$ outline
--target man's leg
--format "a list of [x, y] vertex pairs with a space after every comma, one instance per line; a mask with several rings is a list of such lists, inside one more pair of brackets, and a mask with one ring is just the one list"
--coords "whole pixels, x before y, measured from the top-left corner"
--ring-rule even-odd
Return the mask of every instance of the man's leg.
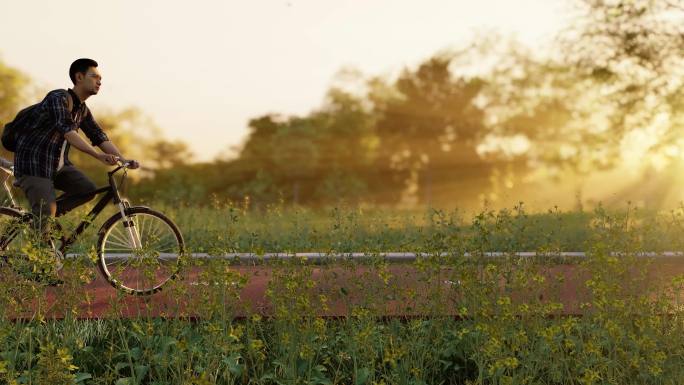
[[65, 192], [57, 199], [56, 216], [60, 216], [81, 205], [93, 199], [96, 195], [92, 194], [84, 194], [96, 190], [96, 185], [84, 174], [74, 166], [65, 166], [58, 171], [55, 177], [54, 187]]
[[52, 180], [46, 178], [31, 176], [22, 176], [17, 179], [17, 185], [24, 193], [31, 207], [31, 211], [35, 217], [34, 225], [38, 231], [39, 229], [43, 235], [48, 233], [50, 220], [55, 216], [56, 210], [56, 202], [54, 185]]
[[[55, 215], [56, 209], [55, 188], [52, 180], [45, 178], [29, 176], [23, 176], [16, 179], [16, 184], [25, 194], [30, 204], [32, 213], [34, 216], [33, 224], [36, 235], [39, 240], [36, 244], [41, 250], [43, 246], [48, 246], [52, 247], [55, 245], [51, 241], [50, 232], [51, 228], [50, 224]], [[50, 285], [60, 285], [64, 281], [53, 275], [62, 265], [53, 257], [57, 257], [51, 253], [51, 258], [46, 260], [40, 259], [36, 265], [36, 262], [31, 262], [27, 274], [40, 281]], [[39, 268], [36, 274], [36, 268]]]

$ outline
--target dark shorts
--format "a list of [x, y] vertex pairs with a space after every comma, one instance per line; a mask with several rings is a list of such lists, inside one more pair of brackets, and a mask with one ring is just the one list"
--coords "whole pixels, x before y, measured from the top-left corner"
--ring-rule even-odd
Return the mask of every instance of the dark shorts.
[[[21, 176], [16, 178], [15, 185], [23, 191], [29, 202], [33, 214], [41, 217], [50, 216], [50, 205], [56, 202], [57, 206], [56, 216], [60, 216], [73, 209], [93, 199], [95, 194], [83, 196], [81, 194], [96, 190], [96, 186], [88, 177], [75, 167], [71, 165], [65, 166], [56, 173], [54, 180], [46, 178], [31, 176]], [[64, 194], [57, 198], [56, 194], [56, 190], [64, 191]]]

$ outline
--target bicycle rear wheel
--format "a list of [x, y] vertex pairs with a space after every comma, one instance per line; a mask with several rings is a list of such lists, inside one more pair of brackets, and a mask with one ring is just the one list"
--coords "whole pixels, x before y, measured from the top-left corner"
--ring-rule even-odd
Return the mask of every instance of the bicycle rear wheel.
[[49, 242], [41, 240], [33, 229], [31, 215], [15, 209], [2, 206], [0, 210], [0, 255], [1, 261], [23, 276], [35, 279], [41, 279], [45, 273], [52, 274], [60, 270], [63, 265], [63, 255], [56, 249], [54, 240], [51, 238]]
[[27, 242], [28, 236], [28, 227], [27, 222], [24, 218], [24, 214], [14, 209], [6, 207], [0, 207], [0, 246], [2, 261], [8, 265], [14, 262], [14, 257], [21, 256], [21, 250]]
[[128, 220], [123, 219], [121, 213], [115, 214], [104, 223], [99, 232], [98, 249], [98, 264], [100, 271], [112, 286], [127, 293], [137, 295], [147, 295], [155, 293], [162, 289], [163, 285], [176, 277], [180, 269], [184, 250], [184, 242], [179, 229], [171, 220], [162, 214], [146, 207], [133, 207], [125, 209], [125, 213]]

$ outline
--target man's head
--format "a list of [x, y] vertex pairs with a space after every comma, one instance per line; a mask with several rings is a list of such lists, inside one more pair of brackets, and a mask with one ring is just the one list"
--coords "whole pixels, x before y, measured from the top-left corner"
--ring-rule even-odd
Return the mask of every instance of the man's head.
[[98, 66], [97, 62], [91, 59], [82, 58], [74, 61], [71, 65], [69, 71], [69, 75], [74, 85], [74, 89], [78, 89], [88, 96], [97, 94], [101, 84], [101, 76], [97, 68]]

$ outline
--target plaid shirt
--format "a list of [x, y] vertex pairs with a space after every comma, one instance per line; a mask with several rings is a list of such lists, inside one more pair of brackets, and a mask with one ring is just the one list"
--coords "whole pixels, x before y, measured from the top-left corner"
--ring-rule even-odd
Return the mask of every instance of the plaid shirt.
[[[109, 139], [94, 119], [88, 107], [82, 103], [73, 91], [60, 89], [49, 92], [43, 100], [32, 113], [26, 126], [25, 131], [18, 135], [16, 150], [14, 156], [15, 176], [34, 176], [54, 179], [58, 167], [65, 134], [80, 127], [90, 140], [93, 146], [97, 146]], [[73, 107], [70, 115], [67, 108], [67, 93], [71, 94]], [[65, 154], [65, 164], [70, 165], [67, 155], [69, 146], [68, 142]]]

